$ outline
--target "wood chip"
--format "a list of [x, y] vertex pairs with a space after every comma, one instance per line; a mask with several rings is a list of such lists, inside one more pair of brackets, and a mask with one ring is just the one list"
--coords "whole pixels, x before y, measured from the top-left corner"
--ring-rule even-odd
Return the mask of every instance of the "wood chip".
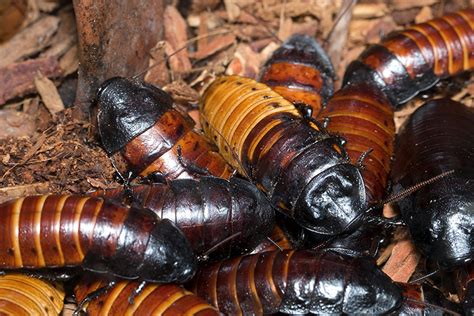
[[415, 18], [415, 23], [423, 23], [434, 18], [433, 13], [431, 8], [427, 6], [426, 6], [422, 8]]
[[236, 39], [235, 35], [231, 34], [225, 34], [223, 35], [219, 35], [215, 37], [204, 45], [204, 47], [201, 47], [197, 52], [188, 54], [190, 57], [196, 59], [203, 59], [210, 56], [223, 49], [235, 43]]
[[73, 73], [77, 71], [79, 65], [78, 52], [78, 47], [79, 46], [75, 45], [71, 47], [70, 47], [68, 51], [62, 56], [59, 62], [60, 67], [63, 71], [63, 75], [66, 76]]
[[30, 115], [14, 110], [0, 110], [0, 126], [2, 127], [0, 130], [0, 140], [8, 137], [14, 137], [31, 136], [35, 131], [36, 127], [34, 119]]
[[355, 6], [353, 10], [353, 15], [355, 19], [368, 19], [385, 16], [389, 11], [388, 6], [384, 3], [362, 3], [355, 5]]
[[392, 254], [384, 266], [383, 271], [393, 280], [397, 282], [408, 282], [411, 276], [415, 270], [417, 265], [420, 258], [420, 255], [411, 241], [408, 233], [405, 229], [404, 232], [399, 235], [397, 240], [392, 250]]
[[49, 192], [49, 182], [43, 182], [41, 183], [37, 183], [0, 188], [0, 203], [6, 202], [6, 201], [24, 196], [31, 195], [45, 194]]
[[44, 104], [51, 114], [55, 114], [61, 111], [65, 108], [57, 89], [54, 83], [49, 79], [40, 73], [33, 79], [38, 92], [39, 93]]
[[169, 60], [171, 68], [174, 72], [187, 72], [193, 68], [189, 59], [187, 49], [181, 49], [187, 45], [187, 27], [186, 22], [177, 9], [173, 6], [168, 5], [166, 8], [164, 14], [163, 23], [165, 30], [165, 39], [168, 44], [166, 51], [169, 56], [174, 54]]
[[166, 62], [166, 54], [165, 52], [166, 42], [160, 40], [150, 51], [149, 68], [144, 78], [146, 82], [159, 86], [164, 86], [170, 82], [170, 74]]
[[239, 16], [241, 11], [237, 0], [224, 0], [224, 4], [226, 9], [229, 21], [233, 21], [237, 19]]
[[226, 75], [239, 75], [245, 77], [252, 78], [256, 78], [263, 60], [262, 59], [259, 54], [252, 50], [249, 45], [241, 43], [237, 47], [236, 51], [232, 60], [229, 64], [225, 72]]
[[18, 61], [39, 52], [48, 45], [53, 35], [57, 31], [60, 19], [54, 16], [45, 16], [45, 17], [26, 28], [17, 34], [11, 39], [0, 46], [0, 67], [4, 67], [16, 61]]
[[51, 40], [49, 48], [43, 52], [40, 56], [55, 56], [59, 57], [66, 53], [71, 47], [77, 43], [77, 32], [75, 20], [73, 11], [71, 6], [70, 8], [63, 10], [59, 11], [60, 24], [57, 32]]
[[37, 73], [40, 72], [45, 76], [51, 78], [60, 76], [63, 73], [55, 57], [49, 57], [47, 58], [43, 58], [16, 63], [0, 69], [0, 105], [5, 103], [8, 100], [12, 98], [22, 96], [28, 93], [35, 91], [34, 78]]

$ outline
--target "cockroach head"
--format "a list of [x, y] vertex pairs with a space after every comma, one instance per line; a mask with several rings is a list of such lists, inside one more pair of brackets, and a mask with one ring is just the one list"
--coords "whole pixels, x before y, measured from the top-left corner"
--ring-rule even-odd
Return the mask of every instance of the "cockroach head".
[[360, 172], [356, 166], [347, 163], [336, 165], [323, 172], [311, 180], [301, 195], [297, 202], [295, 209], [295, 217], [302, 226], [318, 234], [334, 236], [354, 230], [360, 223], [366, 208], [365, 191], [365, 187]]
[[104, 148], [109, 155], [114, 153], [121, 149], [131, 140], [154, 125], [158, 118], [174, 104], [171, 97], [164, 91], [159, 88], [149, 84], [121, 77], [115, 77], [107, 80], [99, 87], [96, 97], [96, 105], [98, 109], [97, 119], [99, 132], [102, 142]]

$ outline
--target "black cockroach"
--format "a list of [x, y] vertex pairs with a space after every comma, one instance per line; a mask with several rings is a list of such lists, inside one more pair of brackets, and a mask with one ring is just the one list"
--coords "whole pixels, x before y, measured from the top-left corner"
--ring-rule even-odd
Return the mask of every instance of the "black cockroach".
[[101, 198], [73, 195], [44, 195], [19, 198], [0, 204], [0, 227], [2, 227], [0, 242], [0, 270], [19, 269], [32, 269], [57, 268], [80, 265], [87, 270], [100, 273], [109, 273], [122, 278], [131, 279], [139, 279], [152, 282], [184, 282], [193, 276], [196, 264], [194, 254], [188, 242], [180, 230], [170, 220], [160, 220], [154, 212], [146, 209], [130, 208], [105, 201]]
[[392, 168], [393, 190], [395, 194], [422, 181], [431, 175], [454, 170], [454, 173], [420, 189], [408, 197], [398, 201], [402, 216], [409, 228], [414, 242], [425, 255], [443, 267], [447, 267], [462, 264], [473, 259], [474, 232], [474, 164], [474, 111], [459, 103], [446, 99], [440, 99], [426, 103], [414, 112], [403, 126], [398, 136], [398, 144], [396, 148], [395, 161]]
[[52, 316], [59, 315], [63, 309], [65, 293], [61, 286], [55, 285], [43, 280], [21, 274], [13, 273], [8, 273], [0, 276], [0, 314], [5, 315], [25, 315]]
[[[216, 316], [220, 315], [216, 308], [209, 305], [206, 301], [181, 287], [174, 284], [146, 284], [134, 298], [133, 303], [128, 299], [135, 293], [135, 289], [139, 286], [138, 282], [130, 281], [121, 281], [117, 283], [105, 293], [85, 304], [84, 308], [89, 316], [100, 315], [152, 315], [175, 316], [179, 315]], [[108, 280], [88, 278], [86, 275], [75, 288], [74, 292], [77, 300], [80, 301], [84, 300], [88, 294], [100, 289], [108, 284]]]
[[313, 118], [316, 118], [321, 108], [325, 106], [328, 100], [332, 95], [334, 91], [334, 81], [335, 73], [331, 61], [320, 45], [312, 38], [306, 35], [295, 34], [283, 43], [281, 47], [276, 50], [265, 64], [260, 74], [260, 81], [270, 87], [286, 99], [290, 101], [303, 110], [310, 108]]
[[193, 178], [205, 175], [211, 175], [230, 179], [233, 171], [216, 150], [215, 146], [203, 135], [193, 129], [194, 123], [188, 115], [177, 110], [173, 105], [173, 100], [166, 92], [155, 86], [136, 80], [119, 77], [114, 77], [104, 82], [100, 87], [96, 97], [95, 104], [98, 108], [97, 121], [100, 137], [104, 148], [118, 170], [123, 175], [145, 176], [160, 175], [168, 179], [183, 178]]
[[338, 314], [342, 313], [357, 314], [380, 314], [389, 312], [398, 308], [402, 301], [402, 290], [377, 268], [373, 261], [362, 257], [356, 258], [345, 256], [331, 251], [321, 252], [309, 250], [278, 250], [234, 258], [207, 266], [199, 270], [194, 281], [194, 292], [205, 299], [224, 313], [230, 315], [259, 315], [281, 312], [293, 314], [297, 313]]
[[95, 192], [94, 195], [117, 199], [130, 195], [139, 206], [154, 211], [160, 218], [172, 220], [182, 231], [189, 241], [196, 254], [201, 255], [208, 253], [213, 247], [237, 234], [234, 238], [223, 243], [211, 252], [213, 258], [226, 258], [230, 256], [244, 254], [251, 250], [271, 232], [274, 224], [274, 211], [266, 198], [256, 187], [247, 181], [233, 177], [229, 181], [214, 177], [203, 177], [198, 180], [186, 179], [180, 179], [169, 181], [165, 184], [142, 185], [132, 186], [127, 189], [115, 189]]
[[342, 147], [340, 138], [329, 134], [314, 122], [304, 119], [293, 105], [267, 86], [250, 79], [235, 76], [219, 77], [206, 91], [200, 105], [201, 116], [205, 133], [215, 142], [224, 158], [243, 174], [249, 176], [263, 192], [267, 194], [272, 203], [277, 206], [301, 225], [320, 235], [333, 236], [354, 228], [360, 223], [365, 207], [365, 190], [361, 175], [357, 167], [351, 164], [347, 155]]
[[421, 91], [430, 88], [442, 78], [460, 73], [460, 72], [474, 69], [474, 9], [467, 9], [451, 13], [424, 23], [418, 24], [401, 31], [391, 33], [379, 44], [371, 45], [354, 61], [347, 68], [344, 77], [344, 85], [360, 82], [367, 83], [379, 89], [389, 98], [393, 105], [397, 105], [406, 102]]

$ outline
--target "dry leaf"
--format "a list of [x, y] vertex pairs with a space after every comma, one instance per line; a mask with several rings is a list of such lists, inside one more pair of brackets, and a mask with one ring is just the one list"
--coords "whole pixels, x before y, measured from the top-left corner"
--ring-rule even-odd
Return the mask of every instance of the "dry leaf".
[[42, 100], [46, 107], [49, 111], [53, 115], [61, 111], [65, 108], [60, 96], [55, 85], [51, 80], [43, 76], [40, 72], [35, 78], [34, 82], [38, 92], [40, 95]]

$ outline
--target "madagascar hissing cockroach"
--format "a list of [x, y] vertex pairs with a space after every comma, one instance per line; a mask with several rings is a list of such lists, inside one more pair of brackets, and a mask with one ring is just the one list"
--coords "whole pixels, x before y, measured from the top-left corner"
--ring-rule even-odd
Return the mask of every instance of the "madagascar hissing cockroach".
[[132, 199], [141, 207], [153, 210], [160, 218], [172, 220], [182, 231], [189, 241], [196, 254], [201, 255], [205, 254], [215, 246], [222, 242], [212, 253], [212, 258], [227, 258], [234, 255], [239, 255], [249, 252], [260, 242], [270, 234], [274, 224], [274, 210], [264, 195], [250, 182], [234, 177], [229, 180], [212, 177], [202, 177], [198, 180], [188, 179], [180, 179], [169, 181], [164, 184], [140, 185], [132, 186], [127, 189], [115, 189], [95, 192], [94, 195], [109, 198], [120, 199], [125, 195], [131, 195]]
[[[88, 302], [84, 306], [86, 313], [91, 316], [98, 315], [118, 316], [121, 315], [156, 315], [171, 316], [186, 315], [209, 316], [216, 316], [220, 315], [216, 308], [211, 306], [201, 298], [175, 284], [146, 284], [135, 297], [136, 289], [141, 285], [137, 282], [127, 281], [120, 281], [107, 291]], [[84, 300], [88, 294], [93, 292], [107, 285], [109, 281], [95, 278], [95, 279], [85, 276], [75, 288], [75, 295], [78, 302]], [[132, 304], [129, 298], [134, 296]]]
[[193, 281], [194, 292], [199, 296], [204, 298], [226, 315], [260, 315], [281, 312], [285, 313], [350, 314], [382, 314], [396, 310], [402, 303], [402, 289], [394, 283], [378, 268], [373, 260], [363, 257], [351, 257], [330, 251], [320, 252], [309, 250], [278, 250], [239, 257], [220, 262], [201, 268]]
[[135, 80], [119, 77], [114, 77], [104, 82], [99, 89], [96, 98], [95, 103], [98, 108], [97, 121], [99, 132], [103, 147], [120, 173], [126, 176], [130, 171], [132, 176], [140, 176], [160, 175], [168, 179], [183, 178], [192, 178], [207, 174], [219, 177], [228, 178], [232, 175], [232, 169], [217, 152], [215, 146], [203, 135], [193, 129], [194, 123], [188, 115], [177, 110], [173, 105], [173, 101], [167, 93], [159, 88], [149, 84]]
[[397, 146], [395, 150], [395, 159], [392, 169], [393, 192], [396, 194], [425, 180], [433, 175], [441, 174], [453, 170], [453, 173], [440, 179], [434, 183], [423, 187], [409, 196], [397, 201], [401, 211], [401, 216], [408, 226], [414, 242], [423, 253], [442, 267], [449, 267], [462, 264], [473, 259], [474, 235], [474, 122], [474, 110], [459, 103], [446, 99], [438, 99], [425, 104], [414, 112], [402, 127], [397, 139]]
[[257, 245], [251, 253], [252, 254], [269, 251], [279, 250], [283, 250], [292, 249], [293, 247], [290, 241], [283, 230], [277, 225], [275, 225], [273, 230], [270, 236]]
[[406, 102], [418, 93], [431, 87], [443, 78], [474, 69], [474, 9], [467, 9], [445, 15], [427, 22], [415, 25], [401, 31], [392, 32], [379, 44], [371, 45], [354, 61], [347, 67], [344, 77], [344, 85], [360, 82], [368, 83], [380, 89], [389, 99], [394, 106]]
[[337, 92], [329, 101], [327, 105], [321, 112], [320, 117], [326, 119], [328, 131], [343, 137], [346, 141], [344, 146], [353, 163], [357, 163], [366, 152], [370, 150], [369, 154], [360, 162], [364, 167], [361, 172], [365, 183], [368, 205], [381, 201], [384, 197], [390, 171], [395, 133], [394, 114], [391, 103], [378, 89], [364, 83], [358, 83], [351, 85], [347, 85]]
[[267, 86], [250, 79], [237, 76], [224, 76], [215, 80], [205, 92], [200, 105], [202, 124], [204, 131], [217, 145], [221, 153], [230, 164], [255, 182], [258, 188], [268, 196], [272, 203], [307, 229], [324, 236], [333, 236], [354, 228], [360, 224], [365, 208], [365, 191], [362, 177], [357, 167], [351, 164], [347, 155], [342, 147], [340, 138], [329, 134], [315, 123], [302, 117], [294, 106]]
[[260, 81], [270, 87], [286, 99], [293, 103], [298, 107], [303, 106], [303, 111], [307, 106], [311, 110], [313, 118], [316, 118], [320, 110], [327, 102], [334, 92], [334, 81], [335, 73], [331, 61], [325, 52], [315, 40], [307, 35], [295, 34], [283, 43], [281, 47], [276, 50], [265, 64], [260, 74]]
[[8, 273], [4, 275], [0, 275], [0, 315], [22, 315], [55, 316], [60, 314], [63, 309], [65, 293], [60, 284], [53, 284], [43, 280], [21, 274], [13, 273]]
[[31, 269], [58, 268], [72, 266], [80, 266], [87, 270], [100, 273], [109, 273], [122, 278], [143, 280], [153, 282], [184, 282], [193, 276], [196, 264], [194, 254], [188, 242], [180, 230], [170, 221], [165, 219], [161, 220], [155, 213], [147, 209], [131, 208], [109, 202], [100, 198], [75, 195], [44, 195], [19, 198], [0, 204], [0, 227], [2, 227], [0, 242], [0, 270], [19, 269]]

